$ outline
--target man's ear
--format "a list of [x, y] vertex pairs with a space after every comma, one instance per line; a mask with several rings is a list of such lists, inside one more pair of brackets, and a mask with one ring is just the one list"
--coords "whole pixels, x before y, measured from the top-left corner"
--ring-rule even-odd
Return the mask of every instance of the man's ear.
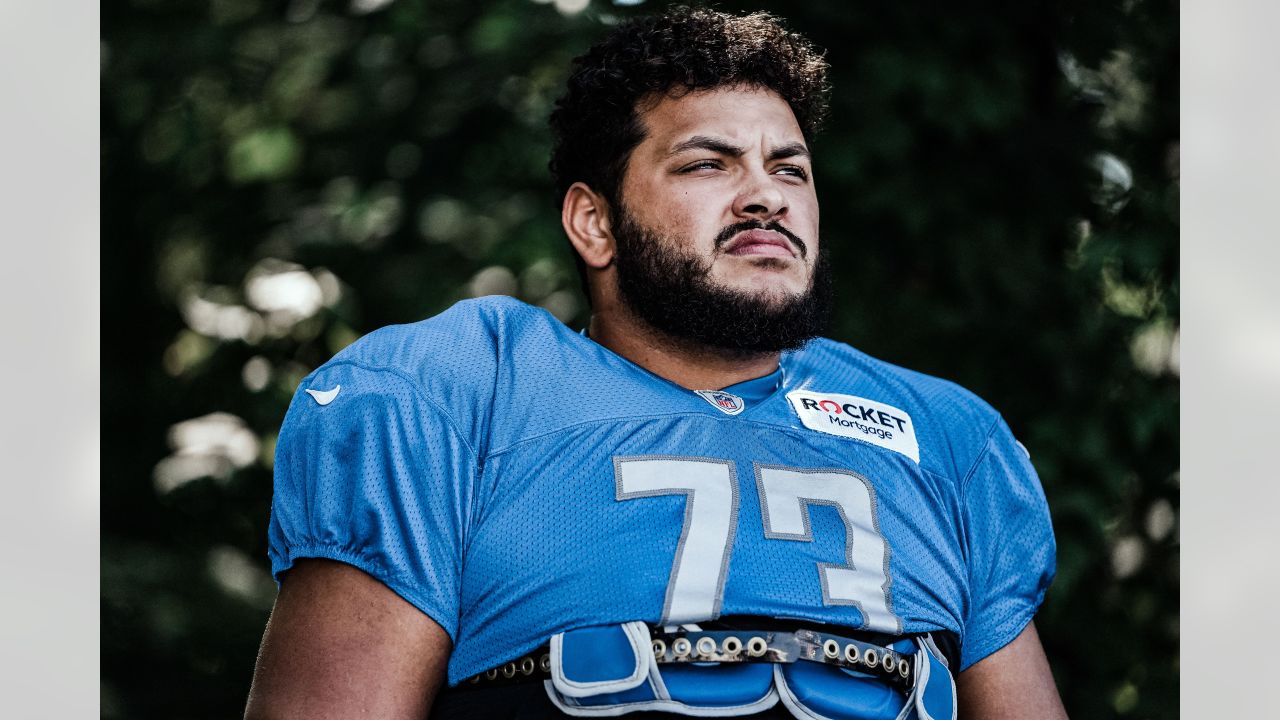
[[588, 267], [599, 270], [606, 268], [612, 263], [615, 249], [607, 203], [604, 198], [582, 182], [576, 182], [567, 190], [562, 206], [562, 224], [571, 243]]

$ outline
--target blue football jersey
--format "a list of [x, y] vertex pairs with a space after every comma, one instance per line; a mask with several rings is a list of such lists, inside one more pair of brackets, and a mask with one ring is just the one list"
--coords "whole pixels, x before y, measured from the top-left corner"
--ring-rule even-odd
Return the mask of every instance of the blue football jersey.
[[451, 636], [450, 685], [527, 653], [563, 630], [636, 620], [671, 625], [737, 615], [793, 618], [890, 633], [953, 631], [961, 641], [961, 671], [1017, 637], [1036, 611], [1054, 574], [1055, 548], [1045, 497], [1027, 456], [996, 411], [955, 385], [879, 361], [843, 344], [819, 338], [782, 355], [777, 372], [714, 392], [694, 392], [661, 378], [573, 331], [547, 313], [511, 299], [493, 297], [459, 303], [443, 314], [416, 324], [388, 327], [367, 335], [305, 378], [287, 413], [276, 451], [269, 557], [277, 580], [298, 558], [328, 558], [352, 564], [376, 578], [437, 622]]

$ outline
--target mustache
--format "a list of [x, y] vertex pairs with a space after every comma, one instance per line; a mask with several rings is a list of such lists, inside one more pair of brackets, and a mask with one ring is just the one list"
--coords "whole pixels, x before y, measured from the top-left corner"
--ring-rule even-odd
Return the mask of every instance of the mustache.
[[745, 221], [724, 228], [715, 238], [714, 247], [717, 251], [738, 234], [745, 231], [759, 229], [773, 231], [785, 236], [790, 242], [794, 244], [802, 259], [807, 257], [807, 244], [799, 237], [776, 221], [765, 222], [759, 221]]

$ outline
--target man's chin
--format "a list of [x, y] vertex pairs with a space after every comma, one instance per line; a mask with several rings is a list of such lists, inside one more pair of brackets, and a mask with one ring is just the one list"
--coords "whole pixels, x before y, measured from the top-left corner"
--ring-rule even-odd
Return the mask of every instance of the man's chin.
[[829, 284], [824, 256], [820, 255], [812, 268], [798, 258], [718, 256], [705, 265], [699, 258], [681, 251], [682, 243], [664, 238], [635, 226], [623, 212], [615, 231], [617, 243], [617, 273], [620, 298], [633, 313], [655, 330], [677, 342], [725, 352], [753, 354], [797, 348], [823, 330], [830, 307]]
[[772, 283], [750, 282], [738, 284], [716, 284], [716, 289], [725, 294], [735, 296], [741, 300], [770, 310], [779, 309], [793, 304], [801, 300], [807, 292], [808, 288], [794, 288], [791, 283]]

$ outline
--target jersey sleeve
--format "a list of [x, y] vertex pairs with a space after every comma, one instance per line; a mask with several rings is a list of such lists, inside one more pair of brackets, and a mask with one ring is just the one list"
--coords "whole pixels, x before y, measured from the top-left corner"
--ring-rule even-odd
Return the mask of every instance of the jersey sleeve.
[[1025, 450], [1015, 439], [1002, 418], [996, 422], [979, 457], [965, 481], [963, 492], [970, 579], [970, 598], [962, 641], [961, 671], [1007, 645], [1020, 634], [1034, 616], [1054, 576], [1056, 549], [1047, 503], [1037, 475]]
[[413, 381], [393, 370], [372, 369], [351, 363], [330, 363], [305, 380], [292, 401], [277, 442], [268, 552], [276, 581], [300, 558], [324, 558], [345, 562], [365, 571], [432, 618], [455, 639], [458, 622], [462, 555], [477, 464], [475, 452], [441, 407], [429, 400]]

